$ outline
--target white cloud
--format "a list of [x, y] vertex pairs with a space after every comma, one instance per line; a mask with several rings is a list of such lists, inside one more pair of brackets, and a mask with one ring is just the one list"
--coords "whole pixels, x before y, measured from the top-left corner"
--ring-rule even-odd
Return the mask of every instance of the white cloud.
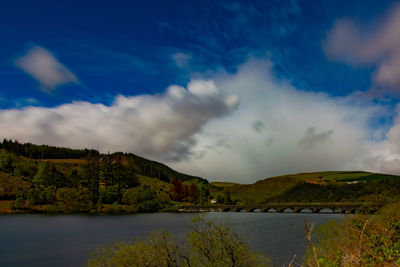
[[192, 80], [185, 88], [175, 85], [168, 87], [165, 93], [160, 95], [118, 96], [111, 106], [86, 102], [76, 102], [52, 108], [32, 107], [0, 111], [0, 136], [31, 142], [73, 147], [90, 147], [106, 151], [120, 151], [131, 152], [165, 162], [178, 170], [213, 180], [229, 180], [239, 182], [253, 182], [262, 178], [289, 173], [329, 170], [361, 170], [380, 171], [400, 174], [400, 116], [383, 141], [374, 141], [382, 129], [372, 129], [368, 126], [371, 121], [387, 114], [388, 108], [382, 105], [370, 103], [353, 96], [337, 98], [325, 94], [298, 90], [288, 82], [279, 80], [273, 75], [271, 61], [251, 59], [238, 68], [238, 72], [233, 74], [222, 73], [216, 74], [213, 80]]
[[216, 85], [211, 81], [192, 80], [188, 85], [188, 90], [178, 86], [171, 86], [163, 95], [145, 95], [132, 97], [118, 96], [111, 106], [86, 102], [76, 102], [59, 106], [54, 108], [30, 107], [20, 110], [16, 109], [0, 111], [0, 136], [25, 141], [41, 144], [51, 144], [72, 147], [89, 147], [99, 149], [103, 151], [119, 151], [132, 152], [145, 156], [159, 159], [178, 160], [189, 155], [194, 142], [191, 137], [194, 133], [199, 132], [204, 124], [211, 120], [226, 115], [236, 107], [225, 103], [224, 97], [220, 96]]
[[309, 92], [298, 90], [285, 81], [279, 81], [273, 76], [270, 62], [259, 60], [251, 60], [242, 66], [236, 74], [216, 77], [216, 84], [222, 93], [239, 95], [240, 104], [237, 110], [229, 116], [208, 123], [201, 133], [195, 135], [196, 144], [193, 148], [194, 153], [203, 157], [193, 157], [189, 160], [173, 163], [172, 166], [183, 171], [203, 176], [212, 180], [230, 180], [238, 182], [253, 182], [259, 179], [282, 174], [311, 171], [334, 170], [382, 170], [400, 173], [400, 168], [395, 167], [391, 168], [370, 164], [372, 154], [386, 160], [400, 158], [396, 154], [391, 158], [387, 157], [386, 141], [378, 142], [370, 141], [376, 132], [368, 127], [370, 120], [385, 114], [387, 107], [366, 103], [358, 103], [350, 98], [334, 98], [326, 94]]
[[55, 58], [53, 54], [41, 47], [35, 46], [28, 51], [24, 56], [18, 58], [15, 62], [16, 66], [30, 75], [39, 82], [42, 90], [48, 93], [57, 87], [64, 84], [70, 83], [74, 83], [78, 84], [79, 82], [76, 76], [61, 63]]
[[377, 66], [373, 78], [374, 85], [381, 87], [385, 87], [397, 92], [400, 88], [400, 4], [396, 4], [385, 14], [380, 19], [369, 25], [364, 25], [348, 18], [343, 18], [336, 21], [333, 27], [327, 34], [325, 39], [322, 43], [323, 48], [328, 58], [338, 61], [342, 61], [354, 66]]
[[189, 61], [190, 61], [192, 57], [191, 55], [186, 53], [179, 52], [171, 55], [172, 59], [176, 65], [180, 68], [185, 68], [189, 65]]

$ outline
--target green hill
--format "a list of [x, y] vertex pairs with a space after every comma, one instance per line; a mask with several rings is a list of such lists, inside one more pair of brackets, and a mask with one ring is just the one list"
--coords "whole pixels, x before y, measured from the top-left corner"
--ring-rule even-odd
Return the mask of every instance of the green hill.
[[249, 185], [212, 183], [214, 194], [224, 194], [224, 191], [229, 191], [232, 202], [243, 204], [259, 204], [271, 202], [350, 202], [375, 201], [384, 202], [400, 196], [400, 176], [358, 171], [331, 171], [327, 172], [302, 173], [268, 178]]
[[218, 204], [259, 204], [275, 202], [389, 202], [400, 197], [400, 176], [358, 171], [340, 171], [301, 173], [268, 178], [252, 184], [242, 184], [223, 182], [208, 183], [205, 179], [180, 173], [163, 164], [129, 153], [121, 153], [103, 154], [91, 149], [76, 150], [42, 145], [23, 144], [5, 139], [0, 145], [0, 214], [9, 206], [15, 211], [22, 212], [52, 211], [57, 212], [142, 211], [170, 209], [176, 205], [189, 204], [211, 204], [211, 199]]
[[46, 145], [37, 145], [29, 143], [21, 143], [15, 141], [4, 139], [0, 144], [0, 149], [3, 149], [15, 155], [30, 159], [45, 160], [57, 164], [79, 163], [86, 164], [88, 159], [97, 159], [104, 161], [118, 162], [134, 171], [135, 173], [146, 176], [160, 179], [164, 181], [170, 182], [174, 180], [193, 181], [193, 182], [206, 184], [209, 182], [205, 179], [185, 174], [176, 171], [161, 163], [155, 161], [149, 160], [131, 153], [124, 153], [120, 152], [109, 154], [102, 154], [93, 149], [73, 149], [62, 147], [58, 147]]
[[202, 178], [188, 175], [178, 172], [163, 164], [140, 157], [130, 153], [122, 153], [102, 154], [95, 150], [84, 149], [79, 150], [41, 145], [22, 144], [15, 141], [5, 140], [0, 145], [0, 213], [25, 212], [90, 212], [153, 211], [171, 209], [176, 203], [207, 203], [208, 197], [208, 181]]

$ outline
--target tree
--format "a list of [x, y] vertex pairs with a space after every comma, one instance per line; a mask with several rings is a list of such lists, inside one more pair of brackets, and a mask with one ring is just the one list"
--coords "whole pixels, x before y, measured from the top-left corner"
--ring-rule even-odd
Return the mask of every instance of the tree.
[[64, 206], [64, 212], [85, 211], [87, 208], [88, 204], [91, 199], [91, 196], [88, 190], [84, 188], [76, 189], [78, 188], [61, 188], [57, 190], [57, 200], [61, 202]]
[[78, 188], [81, 178], [77, 170], [78, 169], [73, 169], [69, 171], [66, 178], [66, 185], [69, 187]]
[[250, 250], [242, 238], [228, 225], [224, 224], [216, 225], [209, 221], [205, 221], [200, 218], [195, 218], [194, 221], [198, 223], [194, 230], [188, 234], [189, 250], [188, 258], [190, 263], [193, 263], [193, 266], [267, 266], [268, 262], [267, 258]]
[[35, 185], [37, 186], [41, 185], [45, 185], [47, 184], [51, 177], [51, 166], [49, 162], [48, 161], [44, 161], [40, 163], [40, 164], [37, 172], [33, 179], [34, 186]]
[[196, 184], [192, 183], [190, 186], [190, 189], [189, 194], [191, 202], [197, 203], [199, 201], [200, 195], [198, 187]]
[[89, 158], [87, 163], [84, 168], [88, 187], [91, 197], [91, 203], [96, 204], [99, 199], [99, 187], [100, 171], [100, 167], [99, 158], [95, 157], [91, 157], [93, 158]]
[[114, 155], [106, 157], [103, 160], [101, 168], [101, 177], [102, 183], [108, 186], [113, 186], [117, 189], [118, 201], [121, 202], [124, 190], [129, 188], [136, 187], [139, 183], [133, 168], [125, 166], [121, 163], [121, 154], [114, 154]]
[[14, 175], [24, 177], [25, 180], [30, 180], [34, 177], [37, 172], [37, 168], [35, 163], [26, 159], [19, 159], [15, 164], [15, 169], [14, 167], [13, 173]]
[[64, 207], [65, 207], [65, 211], [69, 212], [77, 210], [78, 200], [77, 198], [78, 194], [78, 189], [74, 188], [59, 188], [57, 192], [57, 200], [63, 203]]
[[182, 180], [176, 180], [172, 181], [172, 183], [174, 186], [174, 188], [172, 192], [171, 193], [171, 199], [175, 200], [176, 201], [182, 201], [185, 197], [185, 189]]
[[13, 168], [12, 167], [12, 160], [11, 155], [4, 150], [1, 150], [0, 155], [0, 171], [2, 171], [7, 173], [11, 173]]
[[206, 185], [201, 185], [200, 188], [200, 202], [203, 203], [207, 203], [208, 201], [208, 199], [210, 195], [209, 187]]
[[232, 204], [231, 193], [229, 189], [225, 189], [224, 192], [224, 204]]
[[120, 198], [117, 186], [106, 186], [105, 188], [101, 188], [100, 191], [100, 198], [102, 202], [102, 203], [109, 204], [114, 204], [112, 203], [117, 202], [121, 199]]
[[122, 201], [123, 203], [136, 207], [137, 210], [142, 211], [147, 211], [158, 210], [161, 206], [161, 202], [156, 193], [150, 187], [146, 185], [143, 185], [138, 187], [125, 190]]
[[268, 266], [268, 262], [267, 258], [250, 250], [245, 243], [231, 227], [227, 225], [216, 225], [210, 222], [198, 218], [194, 230], [188, 234], [187, 238], [183, 243], [179, 243], [174, 240], [170, 233], [163, 232], [150, 235], [147, 239], [115, 244], [111, 246], [100, 248], [93, 253], [91, 258], [88, 262], [88, 266], [112, 266], [116, 267], [123, 266], [164, 266], [173, 267], [188, 266], [192, 267], [209, 266], [215, 267], [236, 266]]

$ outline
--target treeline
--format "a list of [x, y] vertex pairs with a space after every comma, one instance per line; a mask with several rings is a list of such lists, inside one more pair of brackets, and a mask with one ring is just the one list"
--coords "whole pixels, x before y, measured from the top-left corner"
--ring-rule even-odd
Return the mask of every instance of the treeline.
[[16, 155], [20, 155], [28, 158], [35, 159], [76, 159], [85, 158], [89, 156], [95, 156], [100, 154], [97, 150], [91, 149], [73, 149], [62, 147], [57, 147], [45, 145], [37, 145], [29, 143], [20, 143], [16, 140], [14, 141], [10, 139], [4, 139], [0, 144], [0, 149], [4, 149], [15, 154]]

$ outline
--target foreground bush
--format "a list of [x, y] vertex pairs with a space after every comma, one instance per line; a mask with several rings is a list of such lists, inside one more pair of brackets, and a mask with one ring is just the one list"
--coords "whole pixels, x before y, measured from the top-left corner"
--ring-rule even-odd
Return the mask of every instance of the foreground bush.
[[346, 218], [339, 222], [333, 221], [318, 227], [313, 237], [313, 243], [310, 237], [312, 231], [312, 227], [306, 225], [306, 230], [310, 244], [306, 258], [306, 266], [400, 266], [400, 204], [392, 204], [382, 208], [377, 214], [372, 216], [360, 215]]
[[193, 231], [188, 234], [186, 240], [179, 242], [175, 241], [170, 234], [165, 232], [154, 234], [146, 239], [112, 245], [112, 246], [100, 248], [95, 251], [88, 263], [88, 266], [175, 266], [187, 266], [191, 267], [200, 266], [209, 266], [213, 267], [226, 266], [268, 266], [268, 262], [266, 258], [249, 250], [243, 240], [234, 232], [230, 226], [224, 225], [215, 225], [210, 222], [199, 220], [197, 225]]

